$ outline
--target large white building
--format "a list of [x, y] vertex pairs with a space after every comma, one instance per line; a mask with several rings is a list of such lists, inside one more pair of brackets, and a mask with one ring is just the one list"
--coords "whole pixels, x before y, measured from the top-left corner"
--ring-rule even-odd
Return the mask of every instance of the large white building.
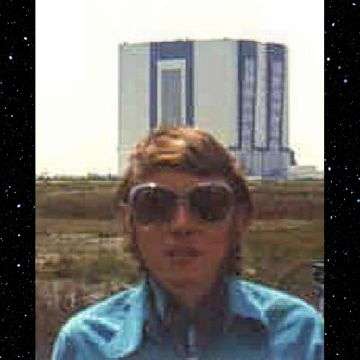
[[184, 124], [197, 127], [210, 132], [242, 161], [249, 176], [286, 179], [292, 151], [288, 148], [288, 103], [287, 50], [284, 45], [243, 40], [225, 40], [159, 42], [132, 44], [119, 44], [119, 174], [123, 173], [130, 150], [137, 141], [161, 124]]

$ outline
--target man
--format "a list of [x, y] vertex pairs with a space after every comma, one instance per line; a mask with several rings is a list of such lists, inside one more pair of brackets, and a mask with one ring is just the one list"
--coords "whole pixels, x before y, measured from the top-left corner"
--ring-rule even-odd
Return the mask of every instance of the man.
[[251, 220], [252, 206], [247, 186], [233, 157], [210, 135], [200, 130], [188, 128], [173, 128], [156, 130], [137, 145], [130, 158], [130, 164], [118, 193], [125, 228], [130, 238], [133, 253], [137, 257], [144, 275], [142, 282], [134, 288], [117, 294], [83, 311], [74, 317], [63, 327], [54, 346], [53, 359], [200, 359], [315, 360], [323, 358], [323, 318], [310, 306], [295, 297], [241, 279], [239, 270], [236, 266], [240, 255], [241, 241]]

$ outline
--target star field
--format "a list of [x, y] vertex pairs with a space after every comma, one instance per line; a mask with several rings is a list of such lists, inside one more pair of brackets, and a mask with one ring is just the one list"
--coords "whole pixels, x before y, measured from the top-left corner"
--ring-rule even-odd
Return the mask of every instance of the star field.
[[359, 104], [360, 33], [355, 24], [359, 23], [360, 15], [360, 1], [351, 1], [339, 3], [334, 1], [329, 1], [326, 8], [325, 27], [325, 175], [326, 182], [325, 193], [325, 296], [326, 341], [327, 345], [326, 359], [357, 359], [360, 353], [358, 323], [360, 318], [359, 295], [358, 285], [360, 278], [356, 270], [359, 266], [360, 254], [358, 243], [359, 238], [360, 208], [360, 165], [358, 152], [360, 127]]
[[0, 55], [0, 99], [1, 133], [0, 142], [1, 146], [0, 197], [1, 201], [0, 232], [0, 294], [2, 313], [0, 320], [0, 327], [3, 331], [0, 335], [0, 359], [33, 359], [35, 337], [34, 318], [34, 165], [34, 15], [33, 2], [20, 1], [4, 1], [1, 8], [0, 17], [2, 24]]

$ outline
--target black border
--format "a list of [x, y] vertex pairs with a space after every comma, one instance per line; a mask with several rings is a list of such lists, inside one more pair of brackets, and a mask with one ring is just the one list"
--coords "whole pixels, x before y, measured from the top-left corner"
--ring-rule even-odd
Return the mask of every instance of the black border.
[[[359, 295], [360, 279], [358, 271], [360, 259], [359, 232], [360, 205], [356, 202], [360, 195], [360, 171], [358, 149], [360, 143], [359, 104], [360, 35], [357, 27], [360, 16], [360, 0], [340, 2], [327, 0], [325, 4], [325, 181], [326, 221], [325, 292], [326, 359], [356, 359], [360, 352], [360, 335], [359, 331], [360, 305]], [[0, 149], [2, 165], [0, 178], [1, 182], [0, 275], [1, 318], [0, 353], [3, 359], [21, 358], [26, 359], [34, 358], [35, 329], [34, 322], [34, 151], [34, 116], [35, 18], [34, 1], [15, 0], [2, 2], [1, 20], [4, 24], [0, 57], [1, 134]], [[9, 54], [14, 54], [10, 62]], [[24, 35], [29, 39], [24, 41]]]
[[360, 20], [360, 0], [340, 1], [330, 0], [325, 3], [325, 166], [325, 323], [326, 359], [358, 359], [360, 355], [360, 278], [359, 274], [360, 252], [359, 236], [360, 210], [360, 158], [357, 154], [360, 143], [360, 111], [359, 106], [360, 86], [360, 34], [358, 27]]
[[0, 18], [3, 24], [2, 28], [0, 52], [0, 79], [1, 139], [0, 143], [1, 165], [0, 177], [1, 181], [0, 200], [1, 205], [0, 228], [0, 292], [1, 310], [0, 323], [1, 327], [0, 342], [0, 359], [30, 359], [35, 357], [35, 321], [34, 317], [35, 299], [35, 273], [34, 269], [35, 257], [34, 245], [35, 223], [34, 194], [35, 190], [34, 149], [35, 140], [34, 131], [35, 75], [34, 71], [35, 65], [35, 6], [34, 1], [14, 0], [1, 2]]

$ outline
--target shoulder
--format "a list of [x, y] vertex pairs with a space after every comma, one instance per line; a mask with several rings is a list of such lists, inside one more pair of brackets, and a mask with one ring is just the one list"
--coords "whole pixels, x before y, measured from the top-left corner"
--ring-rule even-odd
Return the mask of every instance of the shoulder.
[[135, 287], [130, 289], [120, 292], [97, 303], [77, 313], [69, 319], [63, 328], [64, 331], [68, 333], [74, 333], [84, 330], [87, 324], [94, 324], [99, 325], [103, 323], [107, 324], [110, 329], [112, 323], [116, 323], [115, 319], [122, 319], [124, 315], [132, 305], [137, 292]]
[[280, 290], [274, 289], [264, 285], [242, 280], [236, 280], [234, 283], [235, 290], [241, 292], [254, 307], [258, 308], [262, 316], [271, 323], [273, 321], [282, 316], [289, 316], [295, 314], [307, 317], [313, 317], [320, 320], [322, 316], [314, 307], [303, 300], [295, 296]]
[[53, 359], [62, 359], [71, 358], [80, 351], [84, 353], [82, 358], [87, 358], [86, 352], [88, 351], [90, 358], [99, 351], [100, 354], [102, 344], [106, 344], [123, 334], [126, 326], [126, 321], [130, 313], [132, 318], [137, 315], [141, 317], [141, 310], [138, 306], [142, 299], [142, 285], [118, 293], [83, 310], [71, 317], [61, 329], [55, 343], [53, 351]]
[[298, 353], [302, 352], [313, 355], [307, 355], [300, 358], [320, 359], [323, 345], [323, 340], [324, 324], [323, 317], [314, 307], [297, 297], [284, 292], [266, 286], [243, 280], [236, 280], [232, 282], [232, 291], [235, 296], [238, 309], [250, 317], [254, 317], [265, 325], [270, 335], [270, 341], [275, 348], [279, 351], [285, 353], [291, 349]]

